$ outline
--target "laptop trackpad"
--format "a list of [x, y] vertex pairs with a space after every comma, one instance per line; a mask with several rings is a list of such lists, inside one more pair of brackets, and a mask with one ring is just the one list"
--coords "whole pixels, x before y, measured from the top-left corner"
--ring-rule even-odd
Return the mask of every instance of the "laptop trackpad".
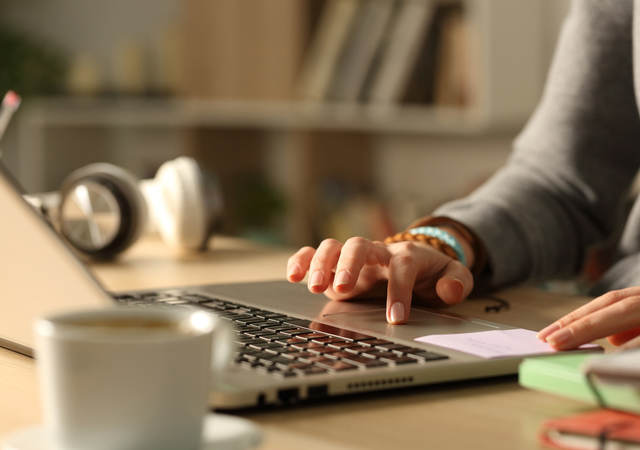
[[444, 310], [429, 309], [418, 306], [412, 308], [408, 322], [403, 325], [389, 325], [386, 321], [386, 311], [384, 307], [358, 302], [338, 302], [334, 301], [326, 304], [313, 327], [322, 331], [331, 331], [322, 329], [322, 323], [342, 328], [354, 329], [364, 333], [382, 334], [391, 337], [410, 340], [422, 336], [436, 334], [463, 333], [492, 330], [506, 327], [497, 324], [448, 312]]

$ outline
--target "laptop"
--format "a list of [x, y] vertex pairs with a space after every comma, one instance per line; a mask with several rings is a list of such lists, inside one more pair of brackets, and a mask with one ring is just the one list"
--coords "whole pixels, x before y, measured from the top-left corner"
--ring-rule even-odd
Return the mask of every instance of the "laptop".
[[237, 409], [290, 403], [342, 395], [465, 379], [496, 376], [516, 373], [520, 358], [510, 357], [489, 359], [414, 341], [416, 337], [432, 334], [459, 333], [512, 328], [507, 326], [442, 311], [416, 307], [412, 309], [410, 323], [394, 327], [386, 323], [383, 302], [372, 300], [333, 302], [308, 292], [305, 286], [281, 281], [181, 287], [154, 291], [108, 293], [38, 213], [24, 201], [16, 184], [0, 162], [0, 253], [2, 260], [0, 267], [2, 313], [0, 317], [0, 346], [28, 355], [33, 355], [32, 325], [35, 318], [58, 310], [104, 306], [116, 304], [161, 305], [178, 308], [199, 308], [216, 313], [235, 324], [236, 355], [232, 366], [211, 391], [211, 406], [220, 409]]

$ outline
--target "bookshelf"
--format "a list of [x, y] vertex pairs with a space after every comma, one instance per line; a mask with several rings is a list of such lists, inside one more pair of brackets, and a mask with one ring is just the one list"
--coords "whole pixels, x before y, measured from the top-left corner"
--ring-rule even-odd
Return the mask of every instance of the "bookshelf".
[[[443, 155], [447, 152], [474, 161], [486, 171], [498, 165], [508, 151], [510, 139], [533, 109], [541, 91], [546, 69], [543, 48], [544, 1], [523, 0], [273, 0], [257, 2], [246, 0], [177, 0], [181, 13], [180, 41], [186, 50], [180, 56], [179, 68], [166, 66], [178, 56], [170, 55], [154, 65], [176, 76], [155, 76], [166, 81], [159, 92], [174, 92], [172, 96], [148, 96], [144, 92], [119, 94], [111, 84], [99, 89], [110, 94], [38, 99], [25, 102], [14, 137], [17, 154], [9, 155], [22, 182], [32, 191], [51, 189], [71, 168], [96, 159], [108, 159], [127, 166], [140, 175], [149, 176], [149, 168], [160, 161], [184, 152], [195, 156], [224, 177], [232, 192], [238, 175], [261, 172], [285, 197], [288, 212], [275, 225], [291, 244], [311, 243], [335, 227], [318, 226], [332, 204], [326, 201], [326, 179], [355, 186], [329, 196], [379, 195], [381, 187], [398, 199], [404, 195], [393, 183], [419, 196], [418, 188], [407, 185], [399, 167], [393, 175], [384, 173], [394, 155], [428, 164], [430, 151], [444, 168]], [[349, 41], [349, 26], [340, 33], [334, 22], [328, 31], [323, 20], [328, 8], [352, 8], [351, 19], [383, 33], [369, 33], [380, 48], [392, 48], [393, 29], [390, 24], [400, 16], [400, 7], [410, 4], [423, 12], [425, 18], [441, 17], [440, 43], [449, 60], [443, 74], [431, 74], [433, 85], [427, 99], [411, 100], [396, 93], [392, 99], [373, 96], [376, 84], [370, 69], [378, 63], [377, 73], [383, 72], [384, 51], [369, 48], [359, 70], [345, 81], [325, 80], [325, 96], [305, 94], [304, 85], [309, 73], [329, 72], [329, 77], [339, 78], [340, 50], [334, 51], [332, 70], [320, 68], [312, 56], [322, 33], [342, 35], [342, 49]], [[473, 164], [468, 164], [458, 177], [477, 177]], [[438, 202], [456, 193], [437, 193]], [[402, 78], [406, 86], [412, 77], [410, 70]], [[434, 24], [425, 27], [423, 41]], [[342, 56], [343, 63], [352, 61], [352, 57]]]

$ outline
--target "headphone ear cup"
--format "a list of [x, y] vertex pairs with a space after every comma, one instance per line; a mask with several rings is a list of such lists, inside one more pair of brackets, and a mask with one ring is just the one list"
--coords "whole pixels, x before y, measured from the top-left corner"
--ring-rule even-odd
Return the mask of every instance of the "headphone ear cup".
[[207, 244], [210, 232], [210, 215], [208, 211], [208, 203], [205, 193], [203, 177], [197, 162], [193, 158], [185, 157], [180, 157], [174, 160], [166, 162], [159, 168], [155, 178], [151, 181], [142, 181], [142, 190], [149, 204], [150, 213], [154, 226], [168, 245], [177, 250], [200, 250]]
[[[58, 228], [67, 241], [78, 250], [88, 256], [99, 259], [110, 258], [125, 250], [137, 240], [146, 225], [148, 213], [145, 200], [137, 184], [135, 177], [123, 169], [108, 163], [96, 163], [81, 168], [71, 173], [64, 182], [61, 188], [61, 199], [58, 211]], [[100, 217], [100, 211], [94, 211], [101, 208], [113, 210], [114, 218], [110, 218], [112, 230], [107, 233], [101, 233], [101, 227], [107, 219]], [[85, 216], [80, 219], [74, 219], [71, 215], [74, 208]]]

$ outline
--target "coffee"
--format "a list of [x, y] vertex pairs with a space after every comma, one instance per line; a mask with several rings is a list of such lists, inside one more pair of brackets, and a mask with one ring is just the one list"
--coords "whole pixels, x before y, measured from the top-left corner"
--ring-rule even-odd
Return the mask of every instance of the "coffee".
[[92, 319], [75, 319], [58, 322], [64, 326], [82, 327], [104, 331], [125, 332], [133, 332], [137, 331], [144, 332], [154, 331], [171, 332], [194, 334], [193, 328], [186, 321], [173, 321], [154, 318], [136, 317], [118, 317], [110, 318], [99, 317]]

